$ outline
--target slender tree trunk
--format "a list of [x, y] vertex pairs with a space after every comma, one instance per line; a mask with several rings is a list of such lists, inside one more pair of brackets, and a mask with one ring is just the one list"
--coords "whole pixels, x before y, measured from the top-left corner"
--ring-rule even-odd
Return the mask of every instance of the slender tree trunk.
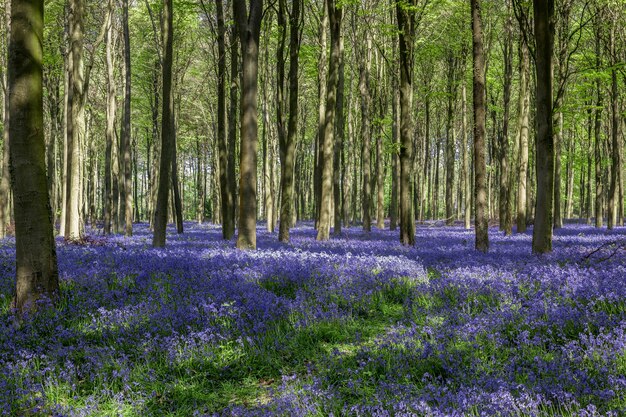
[[462, 88], [462, 165], [463, 192], [464, 196], [464, 226], [467, 231], [471, 228], [471, 186], [469, 162], [470, 158], [468, 146], [467, 129], [467, 96], [465, 83], [463, 83]]
[[537, 75], [536, 88], [536, 123], [537, 127], [536, 150], [536, 165], [537, 195], [536, 208], [532, 247], [534, 253], [552, 252], [553, 203], [554, 183], [554, 147], [552, 105], [552, 80], [553, 32], [554, 0], [533, 0], [534, 8], [534, 24], [536, 43], [536, 71]]
[[279, 236], [279, 241], [285, 242], [289, 242], [290, 238], [289, 232], [292, 225], [292, 219], [295, 213], [294, 200], [294, 168], [296, 149], [296, 139], [298, 124], [298, 80], [299, 62], [300, 36], [300, 20], [301, 0], [294, 0], [292, 3], [292, 9], [289, 22], [290, 30], [290, 36], [289, 51], [290, 55], [289, 80], [289, 113], [287, 135], [284, 142], [279, 142], [281, 163], [281, 194]]
[[519, 153], [518, 176], [517, 205], [517, 232], [521, 233], [525, 232], [527, 227], [526, 222], [527, 215], [526, 208], [527, 183], [528, 159], [529, 147], [528, 149], [529, 120], [529, 106], [530, 98], [528, 82], [529, 74], [529, 54], [527, 44], [522, 40], [520, 46], [520, 88], [518, 106], [518, 131]]
[[454, 52], [450, 50], [447, 57], [447, 87], [448, 91], [447, 104], [446, 127], [446, 144], [445, 153], [446, 175], [445, 206], [445, 219], [446, 225], [450, 226], [454, 224], [455, 219], [453, 194], [455, 169], [455, 141], [453, 129], [454, 113], [454, 106], [456, 99], [456, 88], [457, 78], [456, 74], [457, 70], [457, 58], [454, 54]]
[[619, 128], [620, 123], [619, 116], [619, 101], [616, 63], [615, 28], [615, 23], [614, 21], [610, 30], [609, 43], [611, 66], [611, 157], [611, 173], [608, 200], [607, 228], [612, 229], [618, 222], [618, 214], [619, 206], [618, 201], [619, 195], [619, 180], [621, 168], [620, 161], [620, 151]]
[[124, 46], [123, 57], [124, 55], [124, 74], [125, 78], [124, 87], [124, 102], [121, 135], [121, 142], [124, 170], [125, 210], [124, 214], [125, 218], [125, 236], [132, 236], [133, 230], [133, 210], [131, 150], [131, 73], [130, 40], [128, 17], [128, 0], [122, 0], [122, 27]]
[[328, 61], [327, 54], [327, 30], [329, 22], [329, 15], [326, 4], [326, 0], [322, 0], [322, 15], [321, 24], [319, 30], [320, 54], [318, 65], [318, 98], [319, 102], [318, 113], [318, 129], [315, 148], [314, 179], [314, 193], [315, 209], [314, 214], [315, 224], [315, 228], [318, 229], [320, 216], [322, 179], [323, 145], [325, 130], [325, 122], [327, 89], [326, 78], [327, 78], [326, 67]]
[[[602, 96], [601, 82], [599, 78], [596, 81], [596, 95], [594, 128], [595, 148], [595, 183], [596, 187], [595, 200], [595, 226], [599, 228], [603, 226], [603, 199], [604, 191], [603, 187], [604, 181], [603, 156], [604, 156], [601, 133], [602, 125], [602, 110], [604, 106]], [[596, 37], [595, 51], [596, 53], [596, 69], [600, 71], [601, 62], [600, 57], [601, 50], [600, 45], [600, 36], [597, 32]]]
[[113, 24], [114, 0], [109, 0], [108, 5], [107, 17], [108, 21], [106, 36], [106, 74], [107, 92], [106, 125], [105, 137], [106, 145], [105, 153], [104, 182], [104, 227], [103, 232], [106, 236], [111, 233], [112, 199], [112, 186], [111, 182], [112, 170], [112, 156], [113, 144], [115, 139], [116, 89], [114, 71], [114, 55]]
[[509, 174], [510, 168], [508, 163], [509, 157], [509, 126], [510, 108], [511, 90], [513, 70], [513, 43], [511, 7], [510, 0], [507, 0], [507, 19], [505, 24], [504, 57], [503, 112], [502, 132], [500, 144], [500, 191], [499, 195], [500, 215], [500, 227], [507, 236], [512, 234], [512, 229], [511, 194], [509, 186]]
[[477, 250], [487, 252], [489, 247], [488, 230], [487, 198], [485, 151], [485, 131], [486, 117], [485, 94], [485, 61], [483, 49], [482, 21], [480, 0], [471, 0], [473, 44], [473, 88], [474, 124], [474, 164], [475, 184], [474, 188], [475, 212], [475, 246]]
[[414, 53], [413, 49], [416, 23], [415, 15], [416, 1], [412, 0], [408, 5], [396, 3], [399, 34], [400, 72], [400, 242], [404, 245], [415, 245], [415, 230], [414, 217], [411, 211], [411, 181], [413, 160], [412, 127], [411, 119], [412, 107], [412, 88]]
[[153, 247], [165, 247], [168, 213], [169, 185], [172, 180], [171, 175], [174, 142], [174, 130], [172, 88], [173, 35], [173, 17], [172, 0], [164, 0], [163, 16], [164, 22], [163, 28], [164, 54], [162, 69], [162, 108], [161, 131], [160, 164], [158, 183], [157, 200], [155, 208], [153, 243]]
[[13, 306], [20, 312], [37, 308], [35, 302], [43, 296], [54, 300], [58, 298], [59, 288], [56, 253], [45, 165], [45, 148], [43, 114], [43, 81], [42, 70], [43, 52], [42, 48], [43, 30], [43, 0], [11, 0], [11, 28], [8, 59], [9, 126], [11, 169], [11, 180], [14, 197], [16, 248], [16, 291]]
[[[241, 112], [240, 180], [239, 227], [237, 243], [237, 249], [256, 249], [256, 224], [257, 206], [256, 202], [257, 188], [257, 142], [258, 138], [257, 113], [258, 60], [260, 32], [263, 9], [263, 0], [250, 0], [248, 1], [233, 2], [234, 19], [239, 35], [242, 52], [243, 66]], [[250, 7], [245, 7], [247, 2]]]
[[333, 168], [333, 190], [334, 212], [334, 235], [341, 235], [341, 226], [343, 214], [342, 199], [342, 181], [344, 180], [341, 175], [343, 171], [342, 167], [344, 140], [344, 128], [345, 124], [344, 111], [344, 91], [345, 87], [344, 54], [344, 45], [343, 36], [340, 35], [339, 44], [339, 55], [336, 108], [335, 138]]
[[[385, 173], [383, 147], [383, 127], [380, 123], [377, 127], [376, 148], [376, 159], [377, 163], [376, 172], [377, 206], [376, 212], [377, 228], [382, 230], [384, 227], [384, 187]], [[379, 99], [379, 120], [383, 120], [384, 116], [384, 109], [383, 96], [385, 95], [385, 91], [380, 87], [378, 101]], [[382, 84], [383, 77], [382, 74], [379, 73], [379, 80]]]
[[[231, 180], [229, 177], [229, 151], [226, 133], [226, 57], [225, 36], [226, 32], [224, 19], [223, 4], [223, 0], [216, 0], [217, 28], [218, 56], [217, 128], [217, 138], [219, 157], [219, 162], [222, 224], [222, 239], [229, 240], [234, 234], [234, 197], [229, 186]], [[233, 117], [229, 125], [237, 125]], [[236, 129], [232, 129], [233, 133]]]
[[371, 38], [366, 34], [366, 48], [362, 52], [363, 55], [359, 67], [359, 90], [361, 97], [361, 129], [362, 151], [361, 157], [362, 165], [362, 208], [363, 230], [368, 233], [371, 229], [370, 204], [371, 197], [370, 180], [371, 171], [370, 160], [371, 149], [370, 126], [370, 118], [369, 114], [370, 108], [369, 76], [371, 49]]
[[176, 124], [174, 123], [173, 131], [172, 158], [172, 177], [173, 203], [177, 232], [180, 234], [184, 232], [183, 215], [183, 210], [182, 206], [180, 184], [178, 176], [178, 168], [176, 140]]
[[[237, 138], [237, 124], [239, 104], [238, 96], [240, 75], [238, 53], [239, 45], [236, 30], [231, 31], [230, 48], [230, 84], [229, 99], [228, 122], [228, 185], [229, 199], [232, 203], [228, 210], [229, 219], [228, 221], [231, 228], [222, 236], [227, 240], [233, 238], [235, 231], [236, 210], [237, 202], [237, 190], [235, 154]], [[223, 219], [223, 224], [227, 220]]]
[[82, 219], [80, 207], [81, 167], [81, 143], [84, 139], [85, 131], [85, 119], [84, 106], [85, 102], [83, 52], [83, 41], [84, 37], [83, 26], [84, 5], [83, 0], [70, 0], [70, 24], [71, 68], [70, 87], [72, 91], [71, 96], [71, 105], [69, 111], [70, 119], [68, 123], [68, 138], [67, 187], [65, 237], [72, 239], [82, 239]]
[[392, 141], [393, 147], [391, 172], [392, 176], [390, 208], [390, 230], [394, 232], [397, 228], [398, 218], [398, 199], [399, 177], [399, 173], [398, 154], [396, 148], [399, 137], [399, 114], [398, 110], [399, 106], [399, 93], [397, 87], [397, 81], [392, 81], [393, 100], [392, 105]]
[[329, 239], [331, 218], [331, 209], [333, 177], [333, 164], [335, 117], [337, 97], [337, 88], [339, 71], [342, 10], [341, 6], [337, 5], [336, 0], [327, 0], [327, 6], [330, 24], [330, 30], [331, 44], [328, 75], [326, 93], [326, 101], [325, 124], [323, 146], [323, 154], [321, 170], [322, 174], [321, 191], [321, 200], [320, 213], [317, 240], [323, 241]]

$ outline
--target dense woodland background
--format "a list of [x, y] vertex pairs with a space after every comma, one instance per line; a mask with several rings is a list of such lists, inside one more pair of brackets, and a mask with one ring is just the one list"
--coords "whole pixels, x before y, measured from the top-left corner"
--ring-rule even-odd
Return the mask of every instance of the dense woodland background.
[[[329, 16], [325, 0], [222, 1], [172, 2], [172, 31], [168, 31], [168, 2], [150, 1], [49, 0], [45, 4], [44, 43], [44, 120], [49, 196], [59, 234], [80, 240], [87, 222], [106, 233], [132, 233], [132, 221], [155, 221], [160, 176], [173, 185], [163, 198], [169, 202], [168, 221], [176, 221], [180, 233], [183, 219], [224, 223], [224, 238], [232, 237], [242, 203], [274, 231], [286, 200], [293, 206], [284, 219], [316, 219], [339, 233], [342, 224], [397, 228], [400, 203], [401, 51], [397, 35], [413, 35], [409, 44], [411, 105], [408, 129], [412, 148], [408, 154], [410, 215], [419, 222], [436, 220], [450, 224], [461, 219], [469, 229], [474, 195], [472, 84], [472, 16], [469, 1], [423, 0], [398, 4], [386, 0], [336, 1]], [[553, 97], [554, 161], [554, 228], [573, 218], [600, 226], [624, 225], [623, 149], [626, 118], [626, 5], [623, 0], [557, 0], [554, 5]], [[487, 217], [508, 233], [533, 223], [536, 197], [536, 104], [535, 40], [532, 1], [483, 1], [482, 20], [486, 75], [486, 163]], [[8, 129], [4, 128], [0, 192], [0, 236], [12, 231]], [[246, 102], [257, 106], [258, 142], [241, 142], [242, 101], [245, 84], [257, 75], [259, 91]], [[7, 55], [10, 3], [3, 1], [0, 34], [3, 126], [8, 126]], [[247, 73], [239, 37], [236, 12], [249, 27], [251, 39], [258, 29], [258, 74]], [[247, 182], [256, 184], [256, 193], [241, 203], [240, 178], [244, 169]], [[293, 167], [293, 198], [284, 198], [284, 166]], [[161, 159], [161, 137], [168, 137], [173, 150], [171, 167]], [[412, 32], [400, 30], [397, 12], [403, 8], [413, 20]], [[164, 105], [171, 89], [171, 113]], [[334, 194], [321, 192], [331, 181]], [[168, 33], [173, 34], [168, 57]], [[171, 86], [163, 75], [171, 71]]]

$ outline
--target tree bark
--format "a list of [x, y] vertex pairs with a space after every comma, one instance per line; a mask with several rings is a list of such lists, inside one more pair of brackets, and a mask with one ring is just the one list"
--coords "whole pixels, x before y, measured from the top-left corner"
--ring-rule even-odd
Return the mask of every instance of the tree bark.
[[535, 220], [533, 232], [532, 251], [536, 253], [552, 252], [553, 203], [554, 183], [554, 146], [552, 108], [552, 64], [554, 33], [554, 0], [533, 0], [534, 10], [534, 26], [536, 42], [536, 123], [537, 127], [536, 146], [536, 170], [537, 194]]
[[510, 168], [508, 163], [509, 157], [509, 126], [510, 108], [511, 90], [513, 70], [513, 45], [512, 22], [510, 2], [512, 0], [507, 0], [507, 19], [505, 24], [504, 57], [503, 113], [502, 132], [499, 149], [500, 153], [500, 186], [499, 199], [500, 227], [507, 236], [512, 234], [511, 203], [511, 194], [509, 186], [510, 181], [509, 176]]
[[473, 60], [474, 64], [473, 73], [474, 140], [474, 166], [475, 184], [474, 188], [475, 212], [475, 248], [480, 251], [487, 252], [489, 247], [488, 230], [487, 195], [485, 151], [485, 131], [486, 117], [485, 94], [485, 61], [483, 49], [482, 21], [480, 0], [471, 0], [473, 45]]
[[123, 55], [124, 57], [124, 74], [125, 78], [124, 85], [124, 100], [123, 115], [121, 133], [121, 146], [124, 171], [124, 187], [125, 209], [124, 213], [125, 221], [125, 234], [127, 237], [132, 236], [133, 230], [133, 200], [132, 191], [133, 187], [132, 182], [131, 147], [131, 74], [130, 38], [128, 19], [128, 0], [122, 0], [122, 27], [124, 47]]
[[108, 18], [106, 37], [106, 71], [107, 95], [105, 144], [104, 191], [104, 224], [103, 232], [106, 236], [111, 233], [111, 226], [113, 209], [112, 186], [112, 160], [113, 144], [115, 139], [116, 89], [114, 71], [114, 56], [113, 23], [114, 1], [108, 0], [107, 20]]
[[333, 182], [333, 164], [335, 117], [337, 97], [337, 90], [340, 56], [340, 45], [341, 31], [342, 9], [336, 2], [336, 0], [327, 0], [327, 5], [330, 24], [330, 34], [331, 40], [329, 66], [326, 93], [326, 104], [324, 138], [322, 146], [323, 154], [321, 169], [322, 176], [321, 186], [320, 213], [317, 237], [317, 240], [324, 241], [329, 239], [331, 218], [331, 209]]
[[371, 152], [370, 123], [370, 115], [369, 117], [370, 105], [369, 76], [371, 48], [371, 38], [366, 34], [366, 48], [362, 51], [362, 55], [359, 66], [359, 90], [361, 97], [361, 129], [362, 151], [361, 157], [362, 165], [362, 207], [363, 231], [370, 232], [371, 228], [370, 205], [371, 196], [370, 181], [371, 170], [370, 157]]
[[467, 129], [467, 96], [465, 83], [463, 83], [462, 88], [462, 171], [461, 175], [463, 180], [464, 208], [464, 226], [467, 231], [471, 228], [471, 187], [469, 162], [470, 158], [468, 146]]
[[400, 242], [404, 245], [414, 245], [415, 241], [414, 219], [411, 208], [411, 181], [413, 160], [412, 127], [411, 119], [412, 105], [412, 88], [414, 53], [413, 49], [416, 23], [415, 14], [416, 0], [411, 0], [408, 5], [396, 3], [399, 34], [400, 70], [400, 199]]
[[289, 22], [290, 30], [290, 36], [289, 51], [290, 55], [289, 80], [289, 113], [287, 135], [284, 142], [279, 143], [280, 148], [281, 168], [281, 194], [279, 236], [279, 241], [284, 242], [289, 242], [290, 238], [289, 230], [292, 225], [292, 219], [295, 213], [294, 200], [294, 171], [295, 157], [298, 122], [298, 90], [299, 55], [300, 43], [300, 20], [301, 0], [293, 0]]
[[529, 106], [530, 98], [528, 81], [529, 75], [529, 52], [526, 43], [522, 40], [520, 46], [520, 81], [518, 105], [518, 131], [519, 153], [518, 176], [517, 205], [517, 232], [522, 233], [526, 231], [527, 227], [526, 222], [527, 214], [526, 210], [527, 180], [527, 176], [529, 152], [528, 144], [529, 124]]
[[44, 296], [54, 300], [58, 299], [59, 287], [56, 253], [45, 165], [45, 149], [43, 117], [43, 79], [42, 72], [43, 50], [43, 0], [12, 0], [11, 5], [11, 29], [8, 58], [9, 125], [11, 167], [10, 171], [14, 200], [16, 247], [16, 293], [13, 306], [20, 312], [37, 308], [35, 302]]
[[[257, 113], [258, 60], [260, 32], [263, 9], [263, 0], [250, 0], [246, 1], [233, 2], [233, 11], [235, 24], [239, 35], [242, 53], [243, 66], [241, 112], [240, 178], [239, 228], [237, 242], [237, 249], [256, 249], [256, 223], [257, 205], [256, 201], [257, 187], [257, 142], [258, 138]], [[247, 2], [250, 7], [245, 7]]]
[[172, 84], [173, 38], [173, 17], [172, 0], [164, 0], [163, 16], [164, 22], [163, 28], [164, 52], [162, 67], [162, 108], [161, 131], [160, 164], [156, 206], [155, 206], [153, 244], [154, 247], [165, 247], [168, 215], [169, 186], [172, 180], [171, 175], [174, 141], [174, 132]]
[[223, 4], [223, 0], [216, 0], [217, 30], [218, 55], [217, 106], [217, 139], [219, 158], [219, 177], [221, 201], [222, 229], [222, 238], [227, 241], [233, 236], [234, 232], [233, 203], [234, 205], [233, 197], [229, 187], [229, 175], [228, 144], [226, 134], [226, 59], [225, 36], [226, 31], [224, 19]]
[[333, 232], [336, 236], [341, 235], [341, 226], [343, 214], [342, 199], [342, 168], [344, 137], [344, 127], [345, 123], [344, 112], [344, 92], [345, 86], [344, 53], [344, 45], [343, 36], [340, 35], [339, 44], [339, 55], [338, 72], [337, 91], [336, 112], [335, 135], [333, 170], [333, 190], [334, 212], [334, 228]]

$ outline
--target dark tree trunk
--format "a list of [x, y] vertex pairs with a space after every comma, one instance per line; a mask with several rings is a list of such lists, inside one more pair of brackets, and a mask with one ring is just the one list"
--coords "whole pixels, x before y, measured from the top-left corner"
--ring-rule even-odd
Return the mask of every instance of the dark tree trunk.
[[536, 124], [537, 128], [536, 147], [536, 167], [537, 195], [532, 247], [533, 253], [540, 253], [551, 252], [552, 248], [553, 203], [554, 181], [554, 146], [552, 108], [552, 63], [554, 32], [553, 28], [554, 0], [533, 0], [534, 8], [534, 26], [536, 42]]
[[473, 44], [473, 60], [474, 64], [473, 77], [474, 136], [474, 169], [475, 181], [474, 190], [475, 212], [475, 248], [480, 251], [487, 252], [489, 247], [488, 228], [487, 187], [486, 181], [485, 142], [486, 109], [485, 84], [485, 61], [483, 49], [482, 21], [480, 0], [471, 0]]
[[43, 84], [42, 69], [43, 53], [41, 40], [43, 36], [43, 0], [12, 0], [11, 5], [11, 28], [8, 58], [9, 126], [11, 169], [11, 180], [14, 197], [16, 248], [16, 293], [13, 305], [19, 312], [36, 308], [35, 302], [43, 296], [54, 300], [58, 297], [59, 289], [57, 263], [51, 211], [47, 186], [43, 116]]
[[527, 179], [529, 151], [528, 141], [529, 135], [529, 107], [530, 103], [529, 84], [529, 52], [526, 43], [522, 40], [520, 47], [520, 88], [518, 106], [518, 128], [519, 154], [518, 177], [517, 204], [517, 232], [522, 233], [526, 231], [527, 205]]
[[260, 31], [263, 11], [263, 0], [250, 0], [246, 1], [233, 2], [233, 10], [235, 25], [238, 32], [241, 46], [243, 66], [241, 112], [240, 178], [239, 228], [237, 242], [237, 249], [256, 249], [257, 179], [257, 142], [258, 138], [257, 111], [258, 62]]
[[290, 39], [289, 48], [290, 56], [289, 79], [289, 114], [287, 135], [284, 142], [279, 143], [280, 148], [281, 168], [281, 204], [279, 232], [279, 240], [287, 243], [290, 239], [289, 232], [295, 211], [294, 204], [294, 170], [296, 143], [296, 139], [298, 124], [298, 80], [299, 60], [300, 38], [300, 20], [301, 0], [294, 0], [289, 22], [290, 28]]
[[160, 164], [158, 184], [157, 199], [155, 210], [153, 243], [154, 247], [165, 247], [168, 213], [169, 187], [172, 180], [171, 175], [174, 141], [173, 99], [172, 94], [172, 69], [173, 47], [173, 19], [172, 0], [164, 0], [163, 18], [164, 22], [163, 29], [164, 49], [162, 85], [162, 111]]

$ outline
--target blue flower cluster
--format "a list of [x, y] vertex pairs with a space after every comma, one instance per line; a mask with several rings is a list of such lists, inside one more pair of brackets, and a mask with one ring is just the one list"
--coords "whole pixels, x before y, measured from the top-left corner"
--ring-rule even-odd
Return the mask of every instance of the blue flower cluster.
[[[14, 240], [0, 240], [0, 415], [80, 416], [102, 415], [289, 416], [329, 415], [378, 416], [626, 416], [626, 258], [620, 248], [626, 238], [623, 228], [612, 232], [571, 224], [556, 233], [553, 254], [538, 256], [530, 254], [530, 235], [499, 236], [493, 233], [489, 254], [473, 251], [473, 233], [459, 228], [418, 227], [415, 248], [399, 245], [396, 232], [375, 230], [368, 234], [348, 227], [341, 237], [318, 243], [310, 223], [294, 228], [290, 244], [277, 243], [276, 236], [258, 229], [258, 251], [237, 251], [233, 241], [223, 241], [218, 227], [188, 223], [185, 235], [169, 234], [167, 249], [152, 249], [147, 225], [136, 225], [134, 237], [93, 237], [80, 246], [57, 240], [62, 296], [57, 308], [39, 307], [38, 313], [17, 322], [10, 307], [14, 275]], [[228, 387], [233, 384], [248, 387], [249, 395]]]

